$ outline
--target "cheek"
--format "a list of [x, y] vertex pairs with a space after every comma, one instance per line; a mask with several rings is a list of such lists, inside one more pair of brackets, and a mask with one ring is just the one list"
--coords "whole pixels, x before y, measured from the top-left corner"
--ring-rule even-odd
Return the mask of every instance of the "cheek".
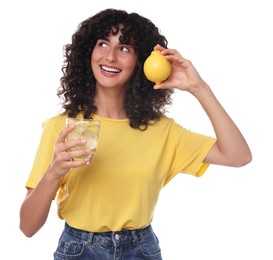
[[94, 71], [95, 68], [96, 70], [96, 59], [97, 61], [96, 57], [96, 53], [94, 51], [91, 55], [91, 60], [90, 58], [91, 66], [92, 70]]
[[128, 65], [128, 67], [131, 72], [132, 73], [133, 73], [137, 65], [136, 61], [132, 62], [132, 63]]
[[132, 56], [130, 59], [126, 61], [126, 66], [128, 69], [129, 70], [134, 71], [135, 68], [137, 64], [137, 58], [135, 57], [133, 58]]

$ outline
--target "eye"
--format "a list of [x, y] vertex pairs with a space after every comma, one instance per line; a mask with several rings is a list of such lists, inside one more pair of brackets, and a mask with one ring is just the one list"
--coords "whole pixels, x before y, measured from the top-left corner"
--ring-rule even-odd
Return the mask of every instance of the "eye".
[[99, 41], [98, 43], [98, 47], [99, 46], [103, 48], [106, 48], [107, 47], [107, 43], [103, 41]]
[[120, 48], [122, 52], [129, 52], [130, 50], [130, 48], [126, 46], [121, 46]]

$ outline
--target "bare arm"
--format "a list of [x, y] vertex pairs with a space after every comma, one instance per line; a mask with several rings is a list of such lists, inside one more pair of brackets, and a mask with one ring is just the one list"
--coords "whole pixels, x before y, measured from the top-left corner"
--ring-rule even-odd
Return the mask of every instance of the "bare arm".
[[212, 148], [205, 158], [205, 162], [215, 164], [238, 167], [245, 165], [251, 161], [251, 153], [246, 141], [238, 128], [218, 101], [212, 92], [208, 85], [204, 85], [198, 89], [196, 93], [194, 93], [195, 97], [197, 98], [207, 114], [211, 122], [214, 129], [216, 135], [217, 141]]
[[28, 189], [26, 197], [22, 204], [20, 211], [20, 228], [27, 237], [31, 237], [33, 235], [43, 226], [46, 221], [51, 205], [53, 199], [57, 191], [59, 183], [57, 179], [54, 181], [47, 177], [46, 173], [35, 189]]
[[66, 142], [65, 140], [68, 133], [73, 130], [74, 126], [73, 125], [65, 128], [60, 134], [58, 139], [55, 144], [54, 152], [52, 160], [42, 179], [34, 189], [29, 189], [20, 209], [20, 228], [25, 235], [29, 237], [33, 236], [44, 224], [46, 222], [53, 198], [54, 198], [59, 186], [60, 181], [65, 174], [72, 168], [76, 168], [85, 165], [89, 160], [88, 158], [78, 161], [74, 161], [71, 159], [89, 154], [90, 150], [82, 150], [69, 152], [69, 148], [77, 146], [86, 144], [86, 140], [78, 140]]
[[169, 79], [159, 85], [154, 86], [155, 89], [166, 88], [176, 88], [181, 90], [190, 92], [194, 96], [196, 97], [211, 121], [217, 140], [205, 158], [204, 162], [215, 164], [238, 167], [249, 163], [252, 159], [251, 152], [246, 141], [238, 128], [219, 102], [208, 85], [200, 76], [190, 61], [182, 57], [180, 53], [173, 49], [165, 49], [157, 45], [155, 48], [160, 50], [163, 55], [172, 63], [172, 72]]

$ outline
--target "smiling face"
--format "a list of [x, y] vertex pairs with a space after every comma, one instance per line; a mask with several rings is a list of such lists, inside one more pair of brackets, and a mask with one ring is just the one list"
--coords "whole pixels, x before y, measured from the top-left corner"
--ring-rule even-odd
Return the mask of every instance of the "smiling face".
[[95, 77], [97, 82], [97, 87], [124, 89], [127, 85], [133, 75], [137, 60], [137, 54], [135, 50], [131, 45], [121, 44], [119, 40], [121, 34], [120, 30], [116, 35], [110, 33], [106, 39], [99, 39], [96, 44], [93, 50], [91, 57], [91, 66]]

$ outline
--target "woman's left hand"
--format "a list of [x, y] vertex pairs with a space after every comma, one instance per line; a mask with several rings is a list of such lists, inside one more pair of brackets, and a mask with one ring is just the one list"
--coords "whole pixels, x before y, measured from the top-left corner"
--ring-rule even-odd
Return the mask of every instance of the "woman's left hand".
[[164, 81], [160, 84], [154, 86], [154, 89], [175, 88], [186, 91], [193, 92], [197, 88], [202, 85], [206, 84], [190, 61], [184, 58], [177, 50], [173, 49], [166, 49], [159, 45], [156, 45], [153, 49], [158, 50], [165, 56], [165, 58], [171, 62], [171, 73], [167, 80]]

